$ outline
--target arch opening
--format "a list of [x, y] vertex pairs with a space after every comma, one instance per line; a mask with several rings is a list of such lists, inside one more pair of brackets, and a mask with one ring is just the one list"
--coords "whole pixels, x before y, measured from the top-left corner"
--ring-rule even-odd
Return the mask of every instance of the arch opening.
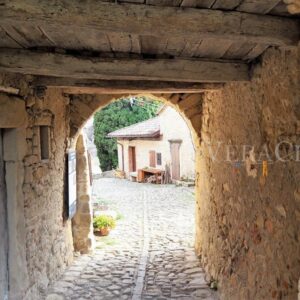
[[[116, 207], [118, 201], [113, 201], [112, 197], [116, 197], [116, 193], [111, 197], [111, 191], [108, 192], [106, 186], [112, 189], [120, 189], [123, 195], [119, 195], [120, 199], [125, 201], [124, 198], [127, 193], [127, 187], [124, 182], [137, 189], [136, 193], [131, 197], [136, 198], [138, 193], [143, 205], [142, 213], [147, 214], [145, 206], [149, 205], [147, 198], [153, 197], [147, 192], [147, 188], [142, 182], [140, 188], [138, 183], [131, 181], [139, 181], [137, 173], [139, 169], [149, 168], [164, 169], [165, 155], [162, 150], [155, 151], [154, 142], [161, 142], [161, 135], [157, 140], [153, 138], [150, 141], [141, 147], [141, 143], [145, 143], [145, 140], [139, 141], [139, 139], [132, 139], [124, 142], [125, 139], [118, 140], [119, 148], [119, 160], [120, 158], [120, 151], [125, 150], [127, 152], [118, 165], [118, 169], [122, 169], [128, 181], [120, 181], [120, 179], [116, 179], [116, 183], [113, 179], [101, 179], [103, 183], [98, 185], [102, 188], [93, 187], [85, 190], [86, 193], [91, 192], [83, 197], [84, 203], [81, 200], [81, 195], [78, 189], [77, 217], [75, 214], [75, 220], [80, 220], [81, 209], [85, 204], [90, 208], [86, 211], [87, 217], [82, 219], [75, 225], [79, 228], [82, 221], [86, 223], [82, 226], [86, 229], [90, 229], [85, 231], [85, 238], [80, 240], [86, 240], [85, 250], [92, 251], [93, 244], [89, 238], [91, 235], [91, 230], [93, 213], [91, 209], [92, 202], [94, 202], [98, 196], [107, 197]], [[187, 95], [181, 94], [163, 95], [157, 96], [145, 94], [139, 94], [137, 95], [131, 95], [131, 98], [136, 97], [143, 97], [149, 100], [159, 101], [162, 105], [162, 107], [166, 107], [166, 115], [171, 114], [166, 120], [168, 130], [173, 130], [173, 137], [166, 136], [166, 141], [167, 149], [170, 153], [170, 159], [172, 159], [172, 155], [176, 155], [176, 150], [179, 159], [183, 161], [180, 166], [179, 177], [175, 179], [175, 174], [172, 170], [173, 164], [171, 170], [171, 177], [174, 177], [172, 182], [179, 181], [186, 176], [182, 176], [185, 170], [185, 163], [184, 159], [189, 160], [187, 158], [192, 155], [187, 150], [185, 142], [181, 140], [182, 136], [180, 136], [179, 129], [182, 124], [186, 125], [183, 133], [184, 137], [189, 136], [194, 154], [193, 163], [193, 179], [195, 179], [197, 172], [195, 159], [199, 153], [199, 142], [200, 138], [196, 128], [200, 128], [197, 122], [201, 123], [201, 106], [202, 94]], [[74, 107], [71, 114], [71, 146], [76, 140], [77, 163], [77, 179], [85, 173], [85, 185], [89, 182], [87, 174], [88, 164], [88, 160], [86, 151], [82, 151], [83, 137], [82, 132], [88, 118], [93, 117], [95, 113], [115, 102], [125, 98], [123, 95], [117, 97], [113, 95], [98, 96], [84, 95], [72, 96], [70, 104]], [[177, 216], [177, 220], [172, 219], [174, 223], [178, 222], [182, 228], [187, 228], [186, 223], [192, 222], [192, 227], [188, 227], [193, 232], [191, 241], [195, 238], [195, 227], [194, 220], [195, 216], [194, 212], [195, 200], [192, 195], [193, 202], [189, 204], [188, 208], [183, 208], [180, 197], [185, 197], [183, 192], [180, 187], [179, 197], [174, 190], [168, 186], [165, 188], [171, 190], [169, 191], [173, 196], [175, 201], [179, 201], [183, 215], [186, 209], [189, 213], [189, 218], [180, 217], [180, 210], [175, 209]], [[142, 151], [148, 155], [146, 152], [149, 151], [150, 157], [148, 156], [142, 161], [137, 161], [134, 171], [130, 169], [130, 149], [135, 147], [135, 151], [141, 153]], [[199, 261], [192, 249], [193, 247], [190, 243], [189, 254], [195, 265]], [[160, 199], [162, 206], [160, 214], [165, 214], [163, 218], [168, 218], [166, 204], [164, 204], [164, 199]], [[79, 117], [77, 108], [81, 108], [81, 113], [83, 106], [91, 108], [88, 112], [86, 108], [86, 114]], [[142, 230], [148, 231], [149, 224], [152, 220], [145, 220], [146, 224], [142, 224]], [[155, 152], [155, 164], [151, 165], [151, 152]], [[191, 231], [188, 234], [179, 228], [178, 232], [180, 232], [184, 235], [190, 235]], [[143, 248], [149, 256], [149, 245]], [[85, 254], [85, 251], [81, 251], [74, 242], [75, 249]], [[82, 158], [84, 154], [85, 165], [79, 162]], [[74, 221], [73, 224], [73, 238], [76, 238], [74, 234], [77, 230], [74, 230]], [[164, 228], [164, 235], [167, 235], [167, 228]], [[96, 252], [100, 242], [96, 242]], [[166, 255], [167, 250], [164, 250], [161, 255]], [[139, 273], [135, 276], [147, 276]], [[144, 191], [146, 199], [141, 196]], [[109, 204], [100, 202], [101, 206]], [[148, 233], [143, 237], [149, 239]], [[154, 204], [157, 210], [159, 204]], [[178, 246], [170, 240], [169, 243]], [[176, 130], [179, 135], [176, 139]], [[146, 147], [146, 151], [140, 149]], [[162, 226], [168, 227], [162, 222]], [[129, 231], [135, 231], [131, 227]], [[167, 196], [162, 192], [163, 197]], [[126, 208], [123, 208], [126, 215]], [[94, 207], [98, 203], [93, 203]], [[159, 220], [162, 215], [158, 215]], [[120, 212], [115, 211], [116, 215]], [[161, 236], [159, 239], [166, 238]], [[133, 177], [132, 173], [136, 173]], [[170, 206], [170, 202], [166, 202]], [[149, 165], [146, 165], [148, 160]], [[141, 230], [136, 228], [137, 231]], [[88, 205], [86, 201], [88, 199]], [[147, 260], [151, 258], [147, 257]], [[144, 261], [144, 267], [146, 266]]]
[[[171, 107], [171, 116], [168, 121], [173, 122], [178, 114], [179, 126], [188, 128], [183, 132], [189, 136], [194, 153], [194, 163], [193, 167], [194, 171], [193, 177], [196, 178], [197, 170], [197, 162], [196, 160], [199, 155], [201, 119], [202, 115], [202, 94], [157, 94], [139, 93], [140, 94], [102, 95], [72, 95], [70, 102], [71, 106], [70, 127], [70, 148], [76, 149], [77, 157], [77, 177], [78, 183], [83, 180], [85, 182], [91, 182], [89, 177], [91, 173], [87, 174], [89, 166], [88, 163], [89, 160], [83, 134], [83, 129], [87, 122], [92, 119], [96, 113], [113, 103], [126, 99], [144, 99], [148, 102], [155, 101], [161, 105], [161, 108], [166, 107]], [[176, 132], [174, 124], [166, 126], [168, 122], [164, 122], [164, 126], [174, 131], [169, 138], [168, 143], [169, 151], [173, 152], [173, 156], [178, 155], [181, 144], [180, 139], [176, 139]], [[128, 174], [127, 178], [129, 178], [130, 167], [129, 164], [129, 154], [126, 155], [126, 161], [120, 157], [120, 150], [119, 153], [119, 159], [118, 170], [126, 169]], [[87, 186], [83, 193], [90, 201], [91, 197], [91, 192]], [[91, 227], [91, 221], [88, 217], [84, 226], [87, 228]], [[120, 146], [124, 156], [124, 143], [118, 143], [118, 149]], [[126, 147], [134, 149], [135, 145], [129, 145], [130, 143], [126, 143]], [[182, 149], [181, 158], [182, 160], [186, 149]], [[78, 197], [82, 194], [77, 187]], [[86, 233], [86, 241], [89, 240], [87, 231]], [[179, 175], [177, 179], [179, 180], [182, 176]], [[90, 248], [93, 243], [88, 243]], [[86, 176], [84, 179], [78, 177]], [[144, 158], [143, 163], [147, 164]], [[84, 159], [84, 163], [80, 162]]]

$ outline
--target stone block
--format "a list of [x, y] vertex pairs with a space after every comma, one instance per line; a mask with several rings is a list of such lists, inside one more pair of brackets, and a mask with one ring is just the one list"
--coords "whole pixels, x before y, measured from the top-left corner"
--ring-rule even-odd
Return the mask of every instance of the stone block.
[[31, 139], [33, 135], [33, 132], [32, 127], [31, 129], [30, 127], [26, 129], [26, 137], [27, 139]]
[[25, 166], [29, 166], [35, 164], [39, 162], [39, 157], [36, 155], [27, 155], [24, 159], [24, 164]]
[[32, 138], [32, 143], [34, 147], [38, 147], [40, 142], [40, 138], [38, 134], [34, 134]]
[[16, 129], [8, 129], [4, 131], [4, 137], [3, 135], [4, 145], [4, 160], [7, 161], [19, 161], [23, 160], [24, 156], [26, 155], [27, 149], [26, 134], [26, 130], [23, 128], [20, 128]]
[[35, 125], [38, 126], [51, 126], [52, 124], [52, 116], [51, 114], [47, 114], [47, 115], [38, 116], [35, 120]]
[[61, 295], [57, 294], [51, 294], [47, 296], [46, 299], [47, 300], [65, 300], [65, 297]]
[[25, 185], [26, 183], [30, 183], [33, 182], [33, 174], [32, 167], [26, 167], [25, 170], [24, 181]]
[[34, 178], [35, 180], [39, 180], [45, 175], [45, 171], [43, 167], [38, 167], [33, 173]]
[[35, 103], [35, 98], [33, 96], [29, 96], [28, 98], [27, 96], [26, 103], [26, 107], [32, 107]]
[[25, 126], [27, 123], [27, 113], [25, 107], [25, 101], [21, 100], [18, 98], [4, 94], [0, 93], [0, 128], [16, 128]]
[[9, 264], [10, 299], [23, 299], [25, 292], [28, 288], [29, 283], [28, 279], [28, 275], [26, 255], [26, 248], [23, 246], [26, 245], [26, 230], [25, 223], [24, 204], [23, 187], [20, 183], [24, 181], [24, 165], [20, 162], [6, 162], [6, 169], [7, 195], [9, 200], [7, 204], [8, 217], [9, 246], [10, 252], [8, 266]]

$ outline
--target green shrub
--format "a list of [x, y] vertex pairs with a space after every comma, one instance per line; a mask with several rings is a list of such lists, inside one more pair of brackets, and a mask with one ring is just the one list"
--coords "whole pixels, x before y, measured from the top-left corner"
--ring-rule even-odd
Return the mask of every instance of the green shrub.
[[114, 227], [115, 229], [116, 224], [115, 220], [110, 216], [102, 215], [100, 216], [94, 217], [93, 221], [93, 225], [94, 229], [109, 228], [113, 229]]

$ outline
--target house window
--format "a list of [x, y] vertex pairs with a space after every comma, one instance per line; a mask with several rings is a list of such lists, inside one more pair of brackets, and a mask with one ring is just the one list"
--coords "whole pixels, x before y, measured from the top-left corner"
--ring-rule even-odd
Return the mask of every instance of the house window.
[[161, 153], [157, 153], [156, 156], [157, 165], [161, 166], [162, 164], [162, 157]]
[[149, 166], [155, 168], [156, 166], [156, 152], [154, 151], [149, 151]]
[[49, 159], [50, 155], [50, 130], [49, 126], [40, 126], [40, 133], [39, 131], [40, 137], [40, 152], [41, 160], [45, 160]]

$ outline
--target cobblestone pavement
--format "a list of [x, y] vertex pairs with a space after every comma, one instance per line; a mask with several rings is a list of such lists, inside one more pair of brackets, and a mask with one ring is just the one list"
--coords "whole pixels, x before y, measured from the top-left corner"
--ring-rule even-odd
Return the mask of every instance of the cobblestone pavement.
[[144, 299], [178, 299], [182, 300], [195, 299], [202, 299], [213, 300], [217, 299], [216, 293], [209, 288], [204, 278], [204, 273], [193, 250], [194, 225], [194, 198], [191, 190], [171, 185], [162, 185], [140, 184], [118, 179], [99, 179], [94, 182], [93, 197], [100, 199], [119, 213], [121, 219], [117, 221], [117, 227], [106, 237], [97, 238], [96, 248], [93, 255], [85, 255], [77, 257], [74, 262], [66, 271], [62, 277], [49, 288], [46, 300], [79, 299], [122, 299], [129, 299], [133, 300]]

